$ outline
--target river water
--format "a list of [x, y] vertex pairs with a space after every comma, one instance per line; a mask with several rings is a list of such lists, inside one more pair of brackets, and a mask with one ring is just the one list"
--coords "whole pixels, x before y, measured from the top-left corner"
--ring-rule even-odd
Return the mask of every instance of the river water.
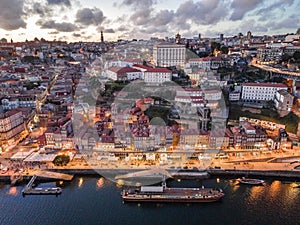
[[[295, 183], [269, 179], [264, 186], [258, 186], [236, 185], [232, 180], [226, 179], [210, 179], [202, 181], [197, 180], [169, 181], [167, 186], [178, 186], [201, 187], [202, 184], [208, 187], [219, 187], [223, 189], [226, 195], [221, 202], [213, 203], [195, 203], [191, 204], [181, 203], [167, 203], [163, 204], [147, 203], [123, 203], [120, 194], [122, 187], [118, 187], [114, 182], [97, 177], [75, 177], [74, 181], [61, 183], [64, 192], [58, 196], [27, 196], [23, 197], [21, 193], [23, 186], [12, 187], [8, 184], [0, 183], [0, 224], [3, 225], [32, 225], [39, 224], [72, 225], [79, 224], [88, 225], [92, 224], [107, 225], [119, 224], [122, 225], [136, 225], [146, 224], [169, 225], [183, 224], [190, 225], [194, 224], [199, 225], [237, 224], [246, 225], [259, 225], [288, 224], [293, 225], [300, 224], [300, 188], [294, 188]], [[54, 186], [59, 184], [51, 182], [38, 185], [40, 186]]]

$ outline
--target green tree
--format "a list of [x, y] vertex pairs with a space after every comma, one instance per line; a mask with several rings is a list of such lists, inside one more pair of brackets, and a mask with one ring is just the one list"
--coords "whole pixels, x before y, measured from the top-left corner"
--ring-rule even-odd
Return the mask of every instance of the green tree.
[[220, 43], [216, 42], [211, 42], [211, 53], [213, 54], [215, 50], [218, 50], [219, 51], [221, 46]]
[[228, 54], [229, 50], [227, 46], [221, 46], [220, 51], [224, 54]]
[[53, 161], [53, 164], [57, 166], [66, 166], [70, 161], [70, 157], [67, 155], [58, 155], [58, 157], [57, 155]]
[[291, 56], [287, 54], [283, 54], [282, 59], [283, 62], [288, 62], [292, 57]]
[[300, 60], [300, 51], [296, 51], [293, 55], [293, 58], [296, 60]]

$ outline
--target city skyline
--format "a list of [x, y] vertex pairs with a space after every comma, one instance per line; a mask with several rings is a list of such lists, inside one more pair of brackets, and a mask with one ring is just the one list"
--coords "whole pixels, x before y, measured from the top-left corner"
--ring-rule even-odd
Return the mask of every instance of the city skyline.
[[201, 33], [203, 37], [217, 37], [221, 32], [226, 36], [235, 35], [240, 32], [244, 34], [249, 30], [255, 35], [269, 34], [267, 35], [292, 33], [296, 32], [300, 20], [297, 16], [297, 11], [300, 7], [300, 2], [292, 0], [280, 1], [254, 1], [238, 0], [210, 1], [206, 0], [196, 1], [189, 0], [185, 1], [153, 0], [127, 0], [110, 2], [106, 1], [98, 2], [94, 0], [45, 0], [41, 1], [31, 0], [5, 0], [0, 2], [0, 7], [7, 10], [0, 13], [0, 30], [3, 37], [9, 40], [19, 41], [32, 40], [36, 37], [49, 40], [86, 41], [100, 41], [100, 31], [103, 30], [106, 40], [128, 39], [135, 38], [139, 39], [154, 36], [164, 38], [165, 36], [172, 37], [178, 32], [184, 37], [193, 37]]

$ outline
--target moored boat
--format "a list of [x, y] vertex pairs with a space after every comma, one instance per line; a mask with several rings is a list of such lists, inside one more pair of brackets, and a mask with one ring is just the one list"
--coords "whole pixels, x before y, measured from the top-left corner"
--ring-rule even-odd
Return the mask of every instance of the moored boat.
[[239, 178], [235, 180], [240, 184], [256, 185], [261, 185], [265, 182], [264, 180], [256, 179], [247, 178], [243, 177], [244, 178]]
[[203, 188], [205, 187], [199, 188], [172, 188], [166, 187], [166, 184], [161, 186], [143, 186], [138, 188], [134, 188], [128, 189], [122, 191], [122, 197], [125, 202], [186, 202], [190, 203], [195, 202], [213, 202], [220, 201], [225, 195], [221, 189]]

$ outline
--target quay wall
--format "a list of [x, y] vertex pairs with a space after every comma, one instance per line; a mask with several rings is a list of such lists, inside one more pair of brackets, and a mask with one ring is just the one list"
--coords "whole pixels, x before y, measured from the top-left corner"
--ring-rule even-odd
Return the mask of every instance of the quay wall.
[[224, 169], [209, 169], [208, 172], [210, 175], [217, 176], [248, 176], [248, 175], [264, 177], [287, 178], [300, 178], [300, 171], [296, 171], [278, 170], [244, 170]]
[[[217, 176], [221, 177], [232, 176], [255, 176], [262, 177], [283, 178], [300, 178], [300, 171], [276, 170], [251, 170], [217, 169], [208, 169], [207, 171], [209, 176]], [[98, 176], [100, 175], [104, 177], [107, 176], [111, 176], [129, 173], [141, 171], [142, 170], [136, 169], [121, 170], [119, 169], [100, 169], [96, 171], [93, 169], [51, 169], [50, 171], [63, 173], [67, 174], [87, 176]], [[202, 179], [207, 177], [199, 175], [199, 173], [195, 173], [191, 171], [192, 172], [185, 172], [180, 177], [194, 179], [200, 178]], [[0, 182], [10, 182], [10, 176], [8, 175], [0, 174]], [[55, 179], [39, 177], [38, 176], [37, 181], [44, 181], [53, 180]], [[22, 179], [26, 181], [31, 179], [31, 176], [25, 175]], [[169, 170], [171, 173], [176, 171]], [[176, 177], [178, 176], [173, 176]]]

